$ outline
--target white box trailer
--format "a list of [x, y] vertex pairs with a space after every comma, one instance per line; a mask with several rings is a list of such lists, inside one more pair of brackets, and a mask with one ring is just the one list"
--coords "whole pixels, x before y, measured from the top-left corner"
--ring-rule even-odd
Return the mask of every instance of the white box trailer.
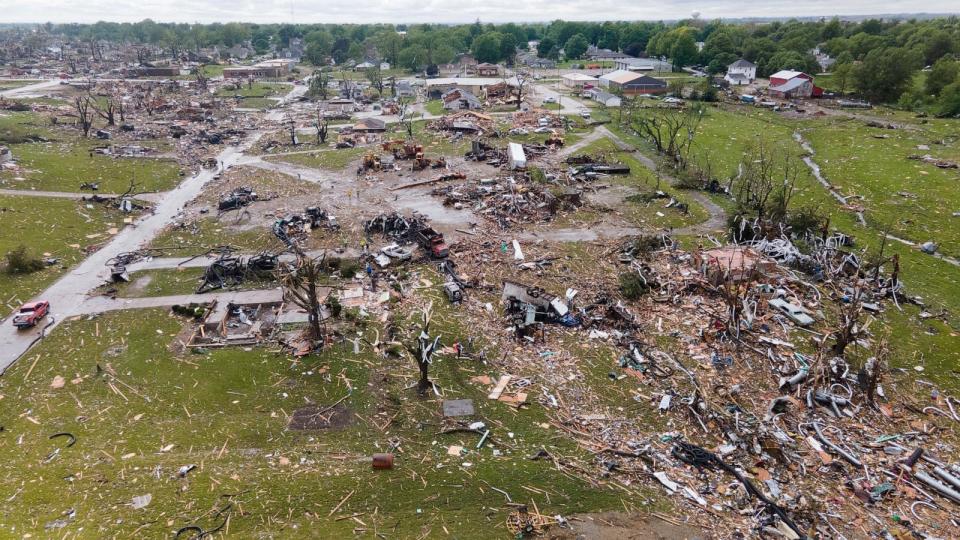
[[518, 143], [510, 142], [508, 148], [508, 153], [511, 169], [521, 169], [526, 167], [527, 160], [522, 145]]

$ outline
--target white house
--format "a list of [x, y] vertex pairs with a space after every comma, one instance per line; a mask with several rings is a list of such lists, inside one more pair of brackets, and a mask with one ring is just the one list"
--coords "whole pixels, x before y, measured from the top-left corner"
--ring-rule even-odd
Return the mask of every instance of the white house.
[[733, 85], [744, 85], [752, 83], [756, 78], [756, 65], [744, 59], [740, 59], [729, 65], [724, 79]]
[[621, 98], [615, 95], [611, 94], [607, 92], [600, 91], [592, 92], [592, 99], [602, 104], [607, 107], [617, 107], [621, 106]]
[[582, 89], [586, 85], [596, 86], [599, 80], [595, 77], [575, 72], [562, 75], [562, 84], [567, 87], [571, 88]]

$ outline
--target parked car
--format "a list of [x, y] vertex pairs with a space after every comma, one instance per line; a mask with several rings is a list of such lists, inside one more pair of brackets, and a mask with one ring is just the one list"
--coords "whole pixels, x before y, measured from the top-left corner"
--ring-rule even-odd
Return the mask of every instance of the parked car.
[[808, 326], [814, 323], [814, 319], [808, 315], [804, 309], [781, 298], [776, 298], [769, 301], [769, 305], [781, 311], [784, 315], [795, 323], [800, 326]]
[[557, 102], [556, 98], [552, 97], [546, 97], [543, 101], [543, 103], [548, 104], [556, 103]]
[[585, 110], [580, 112], [580, 116], [585, 119], [589, 119], [591, 117], [591, 113], [588, 111]]
[[24, 304], [17, 312], [13, 319], [13, 325], [20, 329], [30, 328], [34, 326], [48, 314], [50, 306], [49, 302], [41, 299], [40, 301]]
[[539, 127], [534, 130], [534, 133], [540, 134], [551, 133], [552, 129], [548, 127]]

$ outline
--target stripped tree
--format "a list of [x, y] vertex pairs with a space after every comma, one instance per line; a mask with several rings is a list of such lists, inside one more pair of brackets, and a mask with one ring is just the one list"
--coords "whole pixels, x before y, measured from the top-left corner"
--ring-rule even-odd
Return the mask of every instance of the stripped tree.
[[408, 351], [417, 363], [419, 371], [419, 378], [417, 386], [418, 393], [422, 395], [432, 388], [433, 384], [429, 379], [429, 367], [432, 362], [432, 358], [439, 344], [440, 336], [431, 339], [429, 332], [430, 321], [432, 313], [432, 303], [422, 311], [422, 324], [415, 346], [409, 344], [405, 345]]
[[325, 144], [328, 133], [328, 122], [324, 113], [321, 107], [317, 107], [317, 115], [315, 127], [317, 139], [317, 145]]
[[684, 108], [674, 108], [662, 106], [642, 106], [637, 100], [633, 100], [634, 104], [627, 112], [627, 125], [637, 134], [649, 140], [654, 146], [657, 152], [669, 158], [677, 169], [682, 169], [686, 167], [689, 153], [698, 127], [702, 119], [704, 110], [701, 105]]
[[77, 96], [74, 101], [74, 107], [84, 135], [84, 137], [87, 137], [92, 126], [95, 112], [92, 106], [92, 99], [88, 96]]
[[324, 274], [324, 264], [325, 254], [317, 258], [312, 258], [299, 254], [295, 263], [281, 268], [278, 272], [278, 279], [284, 291], [285, 298], [308, 313], [308, 320], [312, 340], [322, 340], [326, 334], [321, 327], [321, 307], [323, 302], [319, 295], [320, 289], [326, 286], [320, 282]]

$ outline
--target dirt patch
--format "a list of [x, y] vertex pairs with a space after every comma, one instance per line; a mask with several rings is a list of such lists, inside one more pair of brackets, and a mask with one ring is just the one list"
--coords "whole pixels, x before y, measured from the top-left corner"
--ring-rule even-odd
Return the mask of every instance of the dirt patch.
[[168, 346], [169, 351], [178, 357], [183, 355], [188, 351], [187, 343], [189, 343], [195, 331], [195, 325], [191, 322], [186, 322], [181, 329]]
[[583, 539], [602, 540], [706, 540], [715, 537], [693, 525], [677, 525], [646, 514], [627, 514], [615, 512], [576, 515], [568, 518], [571, 529], [551, 528], [544, 537], [557, 540], [578, 540]]
[[352, 425], [354, 416], [352, 410], [342, 403], [332, 407], [317, 405], [311, 405], [295, 410], [288, 425], [288, 429], [297, 431], [331, 429], [338, 429]]

